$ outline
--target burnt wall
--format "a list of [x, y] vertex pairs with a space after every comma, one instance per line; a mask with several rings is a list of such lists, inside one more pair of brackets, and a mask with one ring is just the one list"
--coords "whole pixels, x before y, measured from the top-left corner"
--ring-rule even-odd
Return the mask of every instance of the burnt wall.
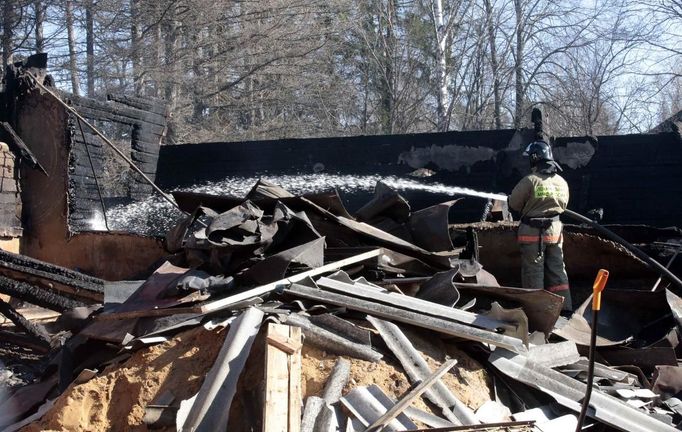
[[[71, 226], [76, 230], [89, 228], [86, 222], [93, 217], [93, 209], [101, 210], [98, 185], [104, 198], [122, 198], [139, 199], [148, 196], [152, 190], [151, 186], [137, 173], [129, 169], [107, 145], [86, 126], [82, 123], [82, 131], [75, 116], [69, 114], [65, 125], [70, 152], [69, 173], [69, 213]], [[85, 118], [103, 131], [106, 136], [119, 138], [113, 140], [122, 152], [131, 159], [140, 170], [153, 180], [155, 178], [159, 149], [165, 135], [166, 126], [165, 105], [160, 101], [129, 96], [109, 95], [109, 102], [76, 96], [61, 92], [62, 98], [67, 101]], [[97, 183], [94, 176], [93, 171], [97, 174]]]
[[166, 254], [160, 241], [152, 238], [120, 233], [73, 233], [69, 228], [69, 190], [72, 173], [69, 172], [70, 153], [69, 138], [71, 131], [67, 127], [68, 115], [65, 109], [49, 96], [34, 92], [22, 97], [17, 109], [16, 131], [42, 164], [48, 175], [24, 165], [21, 167], [24, 234], [21, 240], [21, 252], [31, 257], [85, 272], [98, 277], [111, 280], [136, 278], [147, 273], [156, 261]]
[[9, 148], [4, 142], [0, 142], [0, 239], [7, 239], [20, 237], [22, 233], [21, 216], [21, 202], [20, 193], [15, 171], [16, 158]]
[[[533, 131], [497, 130], [395, 135], [275, 140], [226, 143], [209, 143], [166, 146], [161, 147], [157, 176], [157, 181], [162, 188], [171, 189], [232, 177], [270, 176], [318, 173], [358, 175], [404, 176], [418, 168], [429, 168], [437, 173], [423, 182], [439, 182], [490, 191], [505, 191], [509, 184], [500, 176], [490, 174], [500, 171], [495, 155], [510, 149], [517, 151], [531, 139]], [[421, 208], [452, 198], [447, 196], [406, 190], [401, 192], [414, 208]], [[479, 218], [485, 203], [479, 199], [469, 199], [457, 204], [457, 214], [465, 221]], [[371, 198], [371, 192], [360, 192], [341, 195], [350, 210], [357, 209]], [[508, 157], [503, 159], [508, 162], [516, 159]]]
[[[334, 138], [273, 140], [247, 142], [190, 144], [161, 147], [156, 181], [167, 190], [232, 177], [262, 175], [271, 176], [319, 172], [356, 175], [403, 176], [418, 168], [430, 168], [436, 175], [420, 180], [425, 183], [436, 182], [488, 191], [509, 193], [518, 180], [528, 172], [527, 162], [522, 155], [522, 150], [535, 134], [532, 130], [499, 130]], [[590, 137], [566, 137], [554, 139], [553, 147], [556, 159], [562, 164], [571, 192], [570, 208], [581, 213], [594, 208], [604, 208], [604, 223], [647, 224], [658, 226], [682, 226], [682, 207], [676, 202], [682, 191], [682, 145], [677, 134], [669, 133]], [[456, 222], [472, 221], [479, 217], [484, 204], [478, 199], [470, 198], [457, 205]], [[450, 198], [444, 195], [406, 191], [402, 192], [415, 208], [422, 208]], [[346, 205], [355, 210], [370, 197], [368, 192], [345, 197]]]
[[[604, 222], [623, 224], [647, 224], [657, 226], [673, 226], [682, 227], [682, 206], [678, 201], [682, 195], [682, 144], [676, 133], [668, 132], [656, 134], [640, 134], [616, 136], [600, 136], [595, 146], [595, 152], [588, 164], [566, 169], [565, 176], [571, 188], [572, 198], [571, 207], [579, 211], [600, 207], [604, 209]], [[557, 139], [557, 146], [567, 145], [568, 138]]]

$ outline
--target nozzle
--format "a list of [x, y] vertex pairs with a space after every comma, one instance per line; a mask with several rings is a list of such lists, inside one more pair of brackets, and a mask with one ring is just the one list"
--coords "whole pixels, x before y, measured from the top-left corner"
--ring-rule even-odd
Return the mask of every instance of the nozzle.
[[604, 289], [608, 279], [609, 275], [609, 271], [604, 269], [600, 269], [597, 275], [593, 285], [593, 299], [592, 306], [593, 310], [600, 310], [601, 306], [601, 294]]

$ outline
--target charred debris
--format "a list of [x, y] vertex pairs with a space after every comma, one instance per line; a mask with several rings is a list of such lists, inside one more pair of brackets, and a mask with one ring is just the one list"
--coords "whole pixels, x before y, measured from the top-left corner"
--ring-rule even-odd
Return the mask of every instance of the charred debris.
[[[604, 293], [597, 332], [593, 386], [584, 431], [670, 431], [682, 429], [682, 345], [682, 290], [679, 283], [681, 232], [675, 228], [611, 226], [607, 232], [590, 223], [565, 226], [566, 258], [577, 310], [570, 316], [561, 316], [562, 298], [547, 291], [516, 288], [518, 267], [513, 225], [500, 202], [486, 209], [487, 222], [452, 225], [450, 221], [462, 206], [455, 199], [417, 210], [398, 192], [379, 182], [372, 198], [351, 215], [336, 191], [299, 196], [261, 180], [243, 197], [174, 192], [174, 201], [188, 216], [167, 233], [162, 251], [155, 240], [69, 232], [67, 218], [100, 204], [90, 148], [101, 153], [103, 146], [91, 132], [73, 133], [74, 115], [53, 105], [40, 113], [51, 113], [57, 141], [68, 137], [69, 152], [45, 133], [37, 140], [32, 131], [35, 119], [22, 119], [19, 101], [38, 91], [31, 78], [49, 86], [44, 57], [35, 55], [26, 62], [8, 67], [2, 99], [0, 137], [7, 142], [5, 171], [14, 171], [14, 156], [26, 167], [22, 181], [3, 175], [2, 194], [13, 210], [2, 212], [3, 237], [22, 238], [24, 255], [0, 250], [0, 361], [0, 431], [82, 430], [275, 431], [576, 431], [590, 370], [587, 354], [592, 330], [590, 284], [600, 266], [610, 269], [613, 277]], [[132, 197], [151, 193], [144, 177], [156, 175], [158, 147], [165, 130], [164, 108], [137, 98], [111, 96], [111, 104], [71, 96], [69, 103], [90, 119], [132, 126], [131, 158], [142, 172], [127, 189]], [[143, 278], [98, 278], [85, 273], [121, 274], [115, 267], [147, 268], [147, 258], [164, 255]], [[33, 198], [38, 187], [52, 192], [50, 197]], [[68, 185], [68, 189], [45, 189], [46, 185]], [[74, 194], [87, 196], [85, 200], [66, 200]], [[22, 219], [19, 183], [25, 201]], [[89, 262], [85, 272], [70, 269]], [[55, 129], [67, 123], [70, 133]], [[55, 156], [44, 150], [60, 148]]]
[[[335, 192], [296, 197], [276, 185], [260, 181], [245, 198], [213, 197], [210, 207], [193, 205], [198, 196], [177, 195], [178, 203], [192, 214], [167, 234], [168, 257], [147, 280], [108, 282], [16, 254], [0, 252], [0, 292], [56, 313], [26, 318], [4, 301], [0, 310], [15, 326], [0, 333], [0, 340], [41, 359], [32, 363], [30, 378], [6, 392], [0, 403], [3, 430], [116, 430], [123, 429], [312, 431], [419, 430], [573, 431], [586, 385], [586, 350], [590, 329], [588, 298], [570, 318], [560, 316], [562, 298], [546, 291], [504, 287], [478, 263], [475, 232], [448, 225], [448, 211], [457, 211], [455, 202], [414, 212], [398, 193], [378, 184], [376, 198], [351, 217]], [[680, 292], [664, 278], [655, 288], [606, 289], [598, 336], [596, 378], [586, 425], [592, 430], [656, 431], [675, 430], [682, 420], [681, 369], [678, 364], [681, 305]], [[637, 260], [623, 251], [623, 259]]]

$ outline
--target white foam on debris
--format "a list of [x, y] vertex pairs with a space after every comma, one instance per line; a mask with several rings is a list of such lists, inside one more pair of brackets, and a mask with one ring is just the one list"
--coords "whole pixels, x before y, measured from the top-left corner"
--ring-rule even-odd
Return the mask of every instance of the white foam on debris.
[[[229, 177], [219, 181], [200, 184], [178, 190], [226, 196], [243, 197], [249, 192], [259, 179], [278, 185], [295, 195], [323, 192], [335, 189], [344, 194], [365, 191], [372, 192], [378, 180], [399, 191], [421, 191], [427, 193], [447, 195], [455, 197], [464, 195], [496, 200], [506, 200], [506, 195], [476, 191], [471, 189], [437, 183], [423, 183], [415, 179], [392, 176], [384, 177], [377, 175], [342, 175], [319, 173], [312, 174], [241, 177]], [[180, 212], [158, 195], [153, 195], [143, 200], [128, 204], [115, 206], [107, 209], [107, 221], [111, 231], [124, 231], [155, 235], [163, 234], [175, 225], [183, 216]], [[94, 216], [90, 222], [91, 230], [106, 230], [100, 218]]]

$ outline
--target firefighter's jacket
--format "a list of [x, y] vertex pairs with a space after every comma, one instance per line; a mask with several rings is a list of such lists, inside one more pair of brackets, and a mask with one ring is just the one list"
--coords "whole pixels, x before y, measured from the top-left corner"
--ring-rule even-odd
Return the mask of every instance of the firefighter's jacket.
[[[566, 209], [569, 199], [569, 190], [568, 185], [562, 177], [555, 173], [551, 174], [540, 172], [534, 169], [532, 173], [524, 178], [516, 185], [508, 199], [509, 206], [514, 210], [520, 212], [523, 218], [551, 217], [561, 214]], [[535, 243], [539, 241], [540, 230], [522, 222], [519, 227], [517, 239], [519, 243]], [[558, 243], [562, 241], [562, 223], [556, 219], [542, 234], [544, 243]]]

